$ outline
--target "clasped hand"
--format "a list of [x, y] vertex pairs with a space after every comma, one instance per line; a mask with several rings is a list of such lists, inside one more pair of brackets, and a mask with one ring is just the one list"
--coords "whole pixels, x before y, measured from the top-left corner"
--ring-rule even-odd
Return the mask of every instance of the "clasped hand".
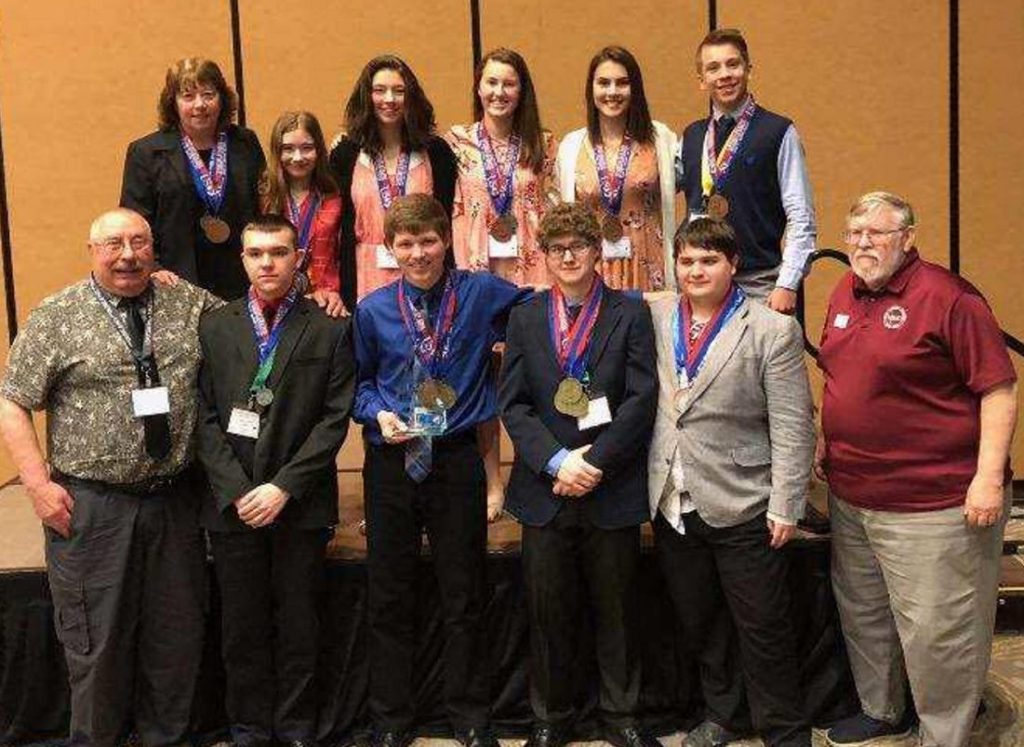
[[560, 496], [577, 497], [582, 496], [596, 488], [603, 476], [603, 471], [585, 461], [584, 456], [590, 449], [592, 445], [585, 445], [569, 452], [559, 468], [553, 487], [553, 493]]
[[289, 494], [271, 483], [266, 483], [256, 487], [234, 501], [239, 519], [253, 529], [267, 526], [274, 522], [289, 499]]

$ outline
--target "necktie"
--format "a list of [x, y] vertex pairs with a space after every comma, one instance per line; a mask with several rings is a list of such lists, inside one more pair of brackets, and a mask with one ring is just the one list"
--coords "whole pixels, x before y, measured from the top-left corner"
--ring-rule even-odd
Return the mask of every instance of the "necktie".
[[[405, 469], [408, 476], [416, 483], [421, 483], [426, 479], [432, 468], [432, 441], [430, 437], [418, 437], [406, 442], [405, 451]], [[416, 303], [417, 307], [430, 319], [430, 300], [425, 293]], [[413, 369], [413, 379], [418, 381], [422, 375], [418, 360], [416, 360]]]
[[716, 156], [720, 154], [724, 145], [735, 125], [735, 119], [729, 115], [724, 115], [716, 121], [715, 138], [715, 150]]
[[[155, 359], [152, 354], [144, 358], [145, 323], [141, 311], [142, 301], [137, 298], [126, 299], [127, 311], [127, 326], [140, 375], [140, 386], [146, 386], [145, 375], [147, 369], [153, 384], [158, 383], [158, 378]], [[170, 452], [171, 440], [167, 413], [143, 417], [145, 447], [147, 454], [156, 460], [164, 459]]]

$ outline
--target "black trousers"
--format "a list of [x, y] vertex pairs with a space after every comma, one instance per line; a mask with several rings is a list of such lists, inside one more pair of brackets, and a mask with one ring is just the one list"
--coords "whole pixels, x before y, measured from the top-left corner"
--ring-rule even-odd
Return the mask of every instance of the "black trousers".
[[569, 498], [553, 520], [543, 527], [523, 526], [522, 548], [524, 578], [530, 622], [531, 704], [536, 720], [563, 729], [570, 728], [575, 709], [572, 670], [576, 656], [580, 613], [587, 614], [593, 621], [598, 666], [600, 674], [599, 704], [603, 721], [608, 727], [619, 728], [633, 724], [640, 688], [640, 659], [635, 637], [636, 623], [635, 578], [640, 556], [640, 527], [636, 526], [610, 530], [593, 526], [583, 509], [585, 498]]
[[424, 526], [427, 532], [434, 571], [438, 580], [446, 637], [443, 659], [445, 705], [453, 728], [459, 731], [485, 727], [489, 722], [489, 680], [481, 626], [485, 586], [486, 540], [486, 482], [474, 429], [467, 433], [433, 441], [433, 470], [422, 483], [417, 484], [404, 473], [404, 446], [367, 444], [364, 471], [365, 510], [367, 525], [370, 640], [370, 706], [377, 729], [402, 732], [414, 727], [415, 709], [412, 675], [417, 631], [415, 590]]
[[657, 550], [669, 591], [683, 628], [684, 644], [698, 663], [702, 690], [707, 710], [706, 717], [731, 729], [743, 731], [743, 695], [745, 687], [753, 725], [769, 747], [778, 745], [810, 747], [810, 731], [805, 719], [796, 648], [790, 614], [786, 559], [782, 552], [770, 548], [766, 517], [764, 513], [740, 525], [722, 528], [710, 527], [695, 511], [684, 515], [685, 534], [680, 534], [659, 514], [654, 524]]
[[147, 747], [178, 744], [187, 738], [194, 691], [202, 651], [206, 590], [204, 543], [198, 523], [198, 492], [188, 477], [146, 495], [131, 494], [109, 484], [55, 476], [74, 498], [70, 538], [65, 539], [51, 529], [45, 528], [48, 574], [58, 638], [64, 646], [71, 694], [70, 743], [114, 747], [134, 727]]
[[323, 580], [326, 543], [331, 533], [328, 529], [297, 529], [280, 524], [258, 529], [238, 532], [209, 532], [221, 599], [222, 656], [227, 676], [225, 701], [233, 742], [240, 747], [263, 744], [276, 737], [279, 741], [315, 740], [317, 731], [317, 703], [314, 685], [319, 641], [319, 598]]

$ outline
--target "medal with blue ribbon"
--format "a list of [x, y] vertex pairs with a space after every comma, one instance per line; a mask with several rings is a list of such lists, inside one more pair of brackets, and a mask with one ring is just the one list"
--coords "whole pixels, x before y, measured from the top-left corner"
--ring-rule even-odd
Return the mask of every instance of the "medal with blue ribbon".
[[593, 147], [594, 155], [600, 190], [600, 198], [606, 214], [602, 224], [602, 235], [608, 241], [613, 243], [619, 241], [623, 234], [622, 224], [619, 216], [623, 199], [626, 173], [633, 153], [633, 142], [628, 133], [623, 138], [618, 153], [614, 174], [610, 174], [603, 143], [596, 143]]
[[219, 134], [208, 167], [190, 137], [181, 131], [181, 143], [196, 192], [206, 209], [206, 213], [200, 220], [200, 226], [207, 239], [213, 243], [224, 243], [230, 236], [230, 227], [224, 220], [218, 217], [226, 192], [228, 169], [228, 137], [226, 131]]
[[249, 388], [251, 409], [255, 403], [260, 409], [268, 407], [273, 401], [274, 397], [272, 390], [267, 387], [266, 383], [272, 370], [283, 326], [283, 321], [294, 306], [298, 297], [298, 291], [293, 287], [279, 304], [269, 328], [260, 306], [254, 289], [250, 288], [247, 308], [253, 328], [253, 332], [257, 349], [258, 367]]
[[745, 299], [746, 295], [740, 287], [733, 283], [723, 302], [695, 337], [691, 337], [691, 332], [694, 328], [691, 306], [688, 299], [681, 297], [676, 313], [676, 324], [674, 330], [674, 347], [676, 367], [681, 387], [687, 388], [691, 385], [701, 369], [714, 340]]
[[398, 303], [404, 324], [413, 342], [414, 352], [421, 366], [427, 373], [427, 378], [416, 386], [416, 398], [419, 405], [425, 408], [449, 410], [455, 405], [457, 398], [454, 388], [441, 377], [443, 363], [449, 352], [457, 307], [455, 282], [450, 271], [445, 278], [436, 326], [431, 328], [426, 309], [421, 308], [409, 297], [404, 278], [398, 281]]
[[499, 162], [493, 144], [483, 122], [477, 122], [475, 129], [476, 138], [479, 146], [486, 184], [496, 218], [488, 231], [496, 241], [507, 242], [514, 236], [517, 228], [517, 222], [512, 212], [515, 170], [518, 164], [521, 146], [521, 136], [515, 133], [511, 135], [504, 165]]
[[394, 181], [387, 173], [386, 164], [383, 153], [379, 152], [373, 156], [373, 164], [375, 177], [382, 205], [385, 211], [389, 209], [394, 199], [403, 196], [406, 192], [407, 183], [410, 166], [411, 154], [403, 149], [399, 154]]
[[596, 275], [575, 321], [570, 324], [570, 316], [564, 295], [557, 284], [551, 288], [548, 301], [549, 332], [563, 378], [556, 391], [554, 399], [555, 409], [560, 413], [574, 417], [585, 417], [589, 409], [589, 398], [584, 385], [589, 347], [603, 296], [604, 284]]
[[720, 220], [725, 218], [729, 211], [729, 203], [726, 197], [721, 193], [728, 173], [735, 156], [739, 151], [757, 107], [753, 95], [750, 95], [743, 107], [732, 131], [719, 152], [715, 150], [716, 124], [714, 117], [708, 124], [702, 156], [702, 169], [701, 178], [706, 214], [713, 219]]

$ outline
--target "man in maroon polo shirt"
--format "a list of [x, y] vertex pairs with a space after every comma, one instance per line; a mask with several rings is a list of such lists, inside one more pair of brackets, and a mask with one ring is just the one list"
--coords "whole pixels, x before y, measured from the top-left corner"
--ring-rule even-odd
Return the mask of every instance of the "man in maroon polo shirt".
[[957, 747], [967, 744], [989, 665], [1003, 529], [1010, 499], [1008, 455], [1016, 417], [1016, 378], [997, 322], [982, 296], [968, 282], [917, 256], [913, 208], [897, 195], [877, 191], [862, 196], [849, 211], [846, 235], [852, 266], [831, 295], [818, 362], [825, 376], [821, 435], [815, 458], [815, 472], [829, 483], [833, 550], [832, 580], [863, 713], [835, 725], [827, 734], [831, 745], [866, 745], [886, 737], [905, 735], [905, 676], [909, 679], [920, 722], [920, 741], [925, 746]]

